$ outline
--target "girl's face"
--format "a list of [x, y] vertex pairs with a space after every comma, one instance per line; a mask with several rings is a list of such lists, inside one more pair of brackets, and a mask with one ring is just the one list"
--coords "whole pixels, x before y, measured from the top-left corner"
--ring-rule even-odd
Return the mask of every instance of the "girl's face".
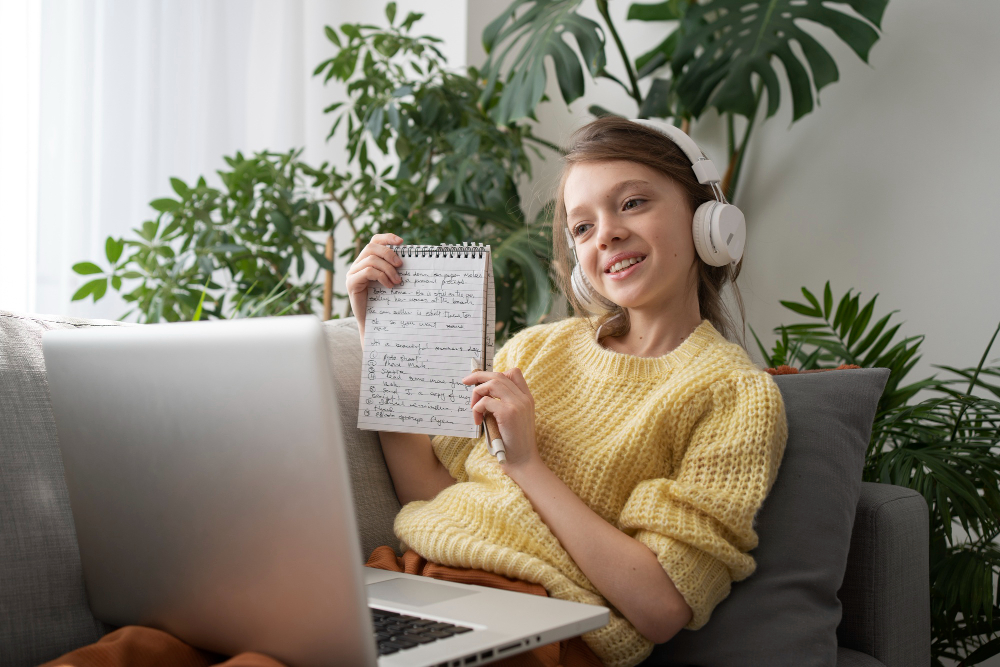
[[575, 241], [578, 260], [591, 285], [601, 294], [617, 304], [629, 309], [662, 308], [680, 304], [697, 293], [697, 259], [692, 234], [693, 213], [684, 192], [676, 182], [658, 171], [644, 165], [624, 160], [601, 162], [585, 162], [572, 165], [565, 181], [564, 196], [568, 227]]

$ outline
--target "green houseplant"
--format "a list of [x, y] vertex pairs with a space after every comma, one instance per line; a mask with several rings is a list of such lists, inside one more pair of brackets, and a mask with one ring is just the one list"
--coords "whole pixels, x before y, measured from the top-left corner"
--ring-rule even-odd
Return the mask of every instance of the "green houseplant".
[[[334, 115], [331, 135], [344, 128], [354, 176], [324, 185], [351, 228], [356, 243], [343, 254], [352, 258], [373, 233], [381, 229], [394, 231], [410, 243], [459, 243], [465, 241], [491, 244], [496, 282], [498, 336], [500, 340], [527, 324], [537, 323], [550, 309], [552, 288], [548, 274], [550, 234], [546, 208], [536, 220], [526, 221], [517, 188], [518, 179], [532, 176], [528, 152], [551, 151], [554, 147], [535, 136], [526, 122], [497, 125], [490, 116], [491, 106], [479, 103], [484, 91], [476, 69], [461, 74], [448, 70], [436, 38], [411, 36], [411, 27], [422, 15], [413, 13], [397, 24], [394, 2], [386, 7], [389, 28], [351, 24], [325, 30], [337, 53], [317, 67], [315, 73], [347, 84], [349, 101], [332, 105], [325, 111]], [[378, 184], [377, 206], [369, 200], [375, 189], [371, 184]]]
[[518, 179], [531, 176], [528, 152], [555, 148], [535, 137], [526, 123], [495, 124], [479, 101], [484, 91], [477, 71], [461, 74], [448, 70], [435, 38], [413, 35], [412, 28], [422, 15], [413, 13], [397, 21], [395, 2], [386, 6], [387, 28], [353, 23], [324, 28], [334, 53], [315, 68], [315, 75], [345, 83], [348, 99], [325, 109], [334, 115], [330, 135], [343, 132], [349, 158], [346, 167], [305, 165], [298, 150], [224, 158], [231, 169], [218, 172], [224, 187], [210, 188], [203, 177], [192, 187], [177, 178], [171, 181], [177, 197], [152, 201], [157, 217], [142, 224], [131, 239], [107, 239], [105, 269], [92, 262], [79, 262], [73, 269], [90, 278], [73, 297], [101, 299], [109, 287], [122, 292], [140, 321], [320, 312], [322, 295], [321, 273], [333, 271], [332, 233], [338, 225], [348, 225], [354, 241], [339, 254], [351, 261], [371, 236], [382, 229], [395, 231], [409, 243], [437, 244], [468, 241], [492, 244], [497, 284], [498, 341], [547, 315], [552, 291], [548, 270], [550, 234], [546, 208], [536, 220], [525, 220], [516, 186]]
[[[809, 321], [774, 328], [777, 339], [770, 352], [752, 332], [768, 366], [790, 365], [799, 369], [834, 368], [842, 364], [888, 368], [891, 372], [877, 410], [863, 474], [865, 481], [901, 485], [921, 492], [930, 510], [930, 554], [932, 653], [936, 666], [946, 658], [971, 666], [1000, 653], [1000, 590], [994, 591], [993, 577], [1000, 572], [1000, 547], [995, 542], [1000, 533], [1000, 364], [987, 362], [1000, 329], [998, 325], [976, 368], [937, 367], [946, 374], [912, 382], [905, 381], [918, 360], [923, 336], [896, 337], [902, 324], [890, 324], [895, 310], [875, 320], [876, 296], [865, 302], [852, 289], [835, 301], [828, 282], [820, 299], [803, 286], [804, 301], [781, 301], [784, 306]], [[961, 525], [968, 538], [957, 539], [954, 528]], [[921, 391], [929, 397], [915, 401]]]
[[[840, 78], [836, 62], [819, 42], [800, 26], [810, 22], [830, 29], [865, 62], [877, 40], [887, 0], [666, 0], [653, 4], [634, 3], [629, 7], [627, 19], [662, 23], [665, 32], [661, 43], [635, 58], [629, 54], [610, 15], [608, 0], [594, 0], [604, 26], [577, 12], [584, 0], [514, 0], [483, 32], [483, 43], [490, 56], [482, 69], [486, 81], [481, 99], [484, 105], [499, 97], [490, 114], [500, 125], [531, 115], [543, 98], [547, 78], [544, 61], [552, 60], [561, 95], [566, 105], [583, 95], [585, 88], [585, 71], [595, 78], [606, 78], [621, 86], [632, 104], [614, 111], [591, 106], [595, 115], [617, 112], [627, 116], [671, 118], [685, 128], [711, 108], [724, 117], [728, 136], [728, 167], [723, 189], [731, 200], [735, 194], [740, 170], [766, 92], [766, 117], [774, 116], [780, 105], [780, 85], [773, 61], [782, 63], [792, 96], [793, 122], [813, 110], [822, 89]], [[625, 71], [614, 74], [607, 69], [605, 51], [608, 34], [621, 56]], [[744, 117], [742, 136], [738, 136], [736, 116]], [[791, 47], [796, 43], [804, 56], [804, 63]], [[502, 91], [494, 86], [495, 81], [506, 81]], [[577, 49], [572, 48], [567, 36], [572, 35]]]
[[262, 152], [248, 158], [239, 153], [223, 159], [231, 169], [218, 171], [223, 188], [210, 187], [202, 177], [192, 186], [177, 178], [170, 179], [176, 198], [160, 198], [150, 203], [157, 215], [134, 230], [136, 236], [126, 239], [108, 238], [105, 245], [107, 269], [88, 261], [74, 264], [75, 272], [92, 277], [72, 296], [75, 301], [90, 296], [97, 302], [111, 286], [133, 307], [121, 317], [135, 314], [140, 322], [191, 320], [203, 316], [218, 318], [254, 315], [314, 312], [319, 294], [318, 270], [307, 268], [306, 257], [312, 257], [320, 269], [333, 266], [322, 254], [323, 246], [310, 233], [328, 232], [335, 222], [314, 193], [316, 172], [299, 160], [299, 150], [281, 154]]

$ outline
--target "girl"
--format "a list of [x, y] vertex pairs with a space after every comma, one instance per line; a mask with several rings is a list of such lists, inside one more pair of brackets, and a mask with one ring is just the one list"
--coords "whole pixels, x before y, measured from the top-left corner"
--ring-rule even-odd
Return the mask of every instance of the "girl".
[[[582, 300], [604, 303], [609, 310], [597, 318], [574, 317], [521, 330], [496, 355], [494, 372], [473, 372], [463, 382], [476, 385], [471, 404], [478, 424], [488, 411], [496, 417], [508, 454], [503, 466], [487, 453], [485, 440], [382, 432], [379, 439], [402, 507], [393, 527], [401, 540], [421, 557], [444, 566], [477, 569], [542, 585], [550, 596], [611, 607], [611, 623], [584, 636], [587, 646], [607, 665], [635, 665], [682, 629], [700, 629], [734, 582], [751, 575], [756, 565], [747, 552], [758, 544], [752, 521], [776, 477], [787, 434], [782, 399], [770, 376], [755, 367], [742, 347], [725, 340], [737, 334], [720, 299], [720, 289], [738, 276], [740, 265], [709, 266], [699, 256], [691, 225], [696, 208], [715, 199], [712, 188], [699, 182], [690, 158], [657, 126], [608, 116], [589, 123], [576, 134], [558, 189], [553, 233], [555, 269], [566, 297], [581, 313], [581, 298], [571, 289], [568, 234], [586, 285], [578, 284]], [[347, 273], [347, 287], [363, 340], [368, 282], [398, 285], [401, 261], [387, 245], [403, 243], [395, 234], [379, 234], [365, 247]]]

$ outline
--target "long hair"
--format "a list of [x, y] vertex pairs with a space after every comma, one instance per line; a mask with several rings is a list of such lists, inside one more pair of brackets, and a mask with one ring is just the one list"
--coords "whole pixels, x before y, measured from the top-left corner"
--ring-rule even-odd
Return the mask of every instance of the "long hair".
[[[577, 313], [584, 312], [571, 287], [572, 254], [567, 245], [564, 231], [568, 226], [564, 194], [565, 183], [572, 166], [579, 163], [624, 160], [641, 164], [660, 172], [680, 185], [687, 196], [691, 211], [695, 211], [701, 204], [714, 199], [711, 188], [698, 182], [692, 170], [690, 160], [674, 142], [656, 130], [620, 117], [606, 116], [590, 122], [575, 133], [571, 147], [564, 158], [564, 165], [556, 196], [553, 227], [553, 266], [558, 287]], [[742, 257], [738, 265], [711, 266], [698, 259], [698, 298], [701, 317], [708, 320], [722, 335], [744, 347], [745, 309], [736, 281], [742, 267]], [[601, 337], [625, 335], [631, 327], [627, 310], [617, 305], [614, 310], [600, 316], [594, 323], [595, 330], [604, 325]], [[727, 283], [731, 283], [742, 326], [737, 326], [720, 293]]]

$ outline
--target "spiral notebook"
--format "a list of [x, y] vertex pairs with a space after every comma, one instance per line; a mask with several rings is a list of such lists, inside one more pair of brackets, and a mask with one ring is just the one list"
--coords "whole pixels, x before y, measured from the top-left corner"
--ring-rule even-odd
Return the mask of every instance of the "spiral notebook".
[[390, 246], [404, 262], [397, 269], [402, 282], [389, 289], [374, 281], [368, 287], [358, 429], [478, 437], [481, 428], [475, 425], [470, 406], [472, 387], [461, 383], [470, 372], [471, 359], [484, 370], [492, 370], [495, 347], [495, 299], [490, 246], [464, 244], [435, 246], [417, 245]]

